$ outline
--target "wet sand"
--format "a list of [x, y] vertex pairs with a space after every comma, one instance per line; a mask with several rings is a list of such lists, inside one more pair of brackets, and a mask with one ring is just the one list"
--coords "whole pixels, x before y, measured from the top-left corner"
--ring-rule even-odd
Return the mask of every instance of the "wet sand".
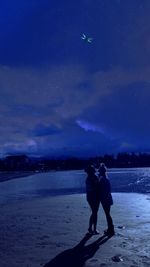
[[114, 203], [112, 210], [116, 234], [109, 239], [103, 237], [103, 231], [106, 227], [106, 221], [101, 206], [99, 211], [98, 228], [100, 235], [92, 236], [86, 236], [88, 225], [88, 221], [90, 214], [90, 210], [86, 201], [85, 194], [81, 194], [43, 198], [9, 203], [1, 205], [0, 230], [0, 267], [38, 267], [42, 266], [49, 267], [56, 266], [80, 267], [84, 266], [91, 267], [122, 266], [131, 267], [146, 267], [150, 266], [150, 259], [149, 255], [150, 247], [149, 239], [150, 233], [150, 198], [146, 195], [134, 193], [113, 193]]
[[0, 172], [0, 182], [3, 182], [14, 179], [26, 177], [31, 175], [38, 174], [34, 171], [8, 171], [10, 172], [6, 171], [2, 171], [4, 172]]

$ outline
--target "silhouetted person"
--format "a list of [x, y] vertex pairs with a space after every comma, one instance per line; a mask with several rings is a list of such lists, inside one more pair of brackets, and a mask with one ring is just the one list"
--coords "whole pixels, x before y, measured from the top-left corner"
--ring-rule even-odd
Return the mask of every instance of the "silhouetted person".
[[85, 170], [86, 174], [87, 172], [86, 187], [86, 197], [90, 207], [92, 211], [92, 213], [89, 220], [89, 226], [88, 230], [90, 234], [99, 234], [99, 233], [96, 228], [97, 228], [97, 215], [100, 201], [99, 200], [99, 188], [98, 184], [99, 184], [98, 178], [95, 174], [95, 168], [91, 165], [89, 165]]
[[105, 163], [101, 163], [99, 170], [99, 191], [100, 203], [101, 203], [105, 213], [107, 221], [108, 229], [104, 231], [105, 234], [109, 236], [115, 235], [114, 234], [114, 227], [111, 215], [110, 214], [111, 205], [113, 205], [113, 201], [111, 193], [111, 186], [109, 181], [107, 177], [107, 170], [105, 165], [103, 164]]

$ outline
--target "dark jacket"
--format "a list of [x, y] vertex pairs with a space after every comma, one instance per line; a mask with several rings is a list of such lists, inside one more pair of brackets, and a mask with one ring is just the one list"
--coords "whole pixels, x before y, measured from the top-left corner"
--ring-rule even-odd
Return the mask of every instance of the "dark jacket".
[[112, 205], [113, 203], [112, 195], [111, 194], [111, 186], [109, 181], [106, 177], [102, 177], [100, 180], [99, 185], [99, 195], [101, 203], [105, 205]]
[[91, 174], [93, 175], [88, 175], [86, 181], [86, 192], [91, 192], [91, 191], [95, 192], [97, 189], [99, 183], [98, 178], [95, 174]]
[[99, 202], [99, 184], [98, 177], [94, 174], [90, 175], [88, 175], [86, 181], [86, 193], [88, 202], [92, 203], [94, 204]]

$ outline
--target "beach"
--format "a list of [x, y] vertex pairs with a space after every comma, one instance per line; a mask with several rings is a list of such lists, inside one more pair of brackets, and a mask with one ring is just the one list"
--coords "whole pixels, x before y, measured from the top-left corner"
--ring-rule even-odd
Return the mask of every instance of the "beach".
[[92, 267], [120, 266], [137, 267], [146, 267], [150, 266], [150, 259], [149, 255], [150, 247], [149, 241], [150, 227], [150, 220], [149, 216], [150, 206], [150, 196], [136, 193], [113, 193], [114, 204], [111, 211], [114, 222], [116, 235], [108, 239], [103, 236], [103, 232], [106, 227], [106, 222], [102, 207], [100, 207], [98, 218], [98, 225], [99, 235], [87, 236], [88, 221], [90, 214], [90, 210], [87, 203], [85, 194], [76, 194], [61, 196], [37, 198], [30, 200], [25, 200], [6, 203], [1, 205], [0, 230], [0, 267], [36, 267], [66, 266], [79, 267], [83, 266]]
[[0, 174], [0, 182], [4, 182], [10, 180], [11, 180], [19, 178], [26, 177], [36, 174], [34, 171], [1, 171]]

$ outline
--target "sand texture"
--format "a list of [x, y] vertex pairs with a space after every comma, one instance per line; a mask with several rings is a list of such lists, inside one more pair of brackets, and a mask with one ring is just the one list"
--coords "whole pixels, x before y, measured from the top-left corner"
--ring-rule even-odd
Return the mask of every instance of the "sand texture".
[[86, 235], [90, 210], [86, 201], [85, 194], [51, 197], [30, 200], [26, 201], [14, 202], [1, 205], [0, 228], [0, 267], [38, 267], [42, 266], [49, 267], [80, 267], [84, 266], [89, 267], [104, 267], [108, 266], [146, 267], [150, 267], [150, 198], [146, 195], [131, 193], [113, 193], [114, 204], [112, 210], [112, 216], [114, 220], [116, 235], [109, 239], [103, 236], [103, 230], [106, 229], [106, 222], [104, 214], [101, 206], [99, 211], [98, 228], [100, 235], [90, 236]]

